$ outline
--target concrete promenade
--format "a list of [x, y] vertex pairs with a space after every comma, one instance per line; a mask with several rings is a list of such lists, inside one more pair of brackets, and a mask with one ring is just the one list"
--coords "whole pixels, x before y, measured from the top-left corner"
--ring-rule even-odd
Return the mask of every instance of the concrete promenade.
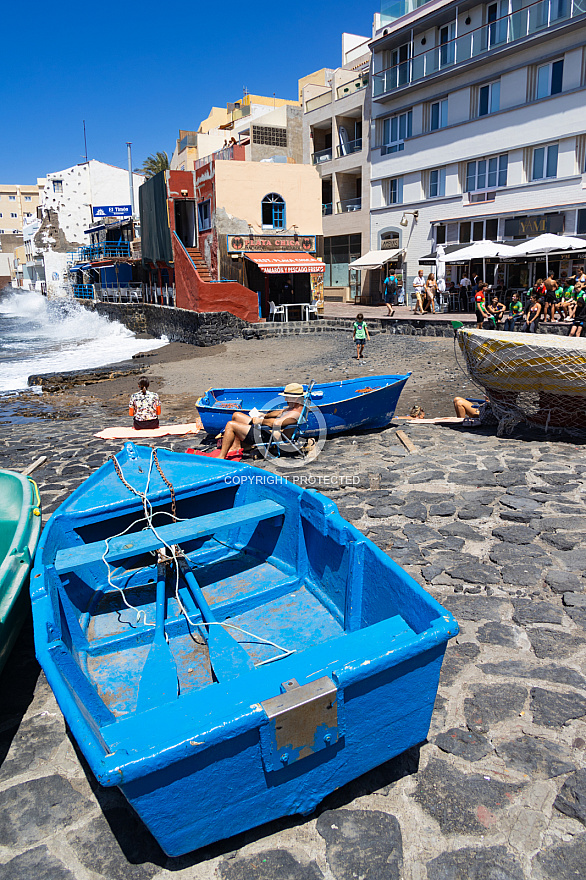
[[[70, 737], [53, 696], [34, 659], [30, 628], [24, 631], [0, 681], [0, 880], [358, 880], [578, 880], [586, 875], [586, 606], [583, 496], [586, 474], [585, 447], [569, 439], [520, 432], [512, 438], [497, 438], [488, 428], [471, 431], [397, 421], [381, 433], [342, 437], [329, 441], [318, 460], [302, 472], [311, 485], [328, 493], [343, 514], [456, 615], [462, 632], [448, 647], [428, 741], [332, 794], [312, 816], [286, 819], [178, 859], [167, 859], [116, 790], [99, 787]], [[85, 390], [85, 403], [58, 419], [0, 426], [0, 466], [20, 469], [43, 453], [49, 460], [37, 474], [45, 517], [121, 444], [101, 442], [92, 436], [101, 427], [121, 422]], [[450, 356], [450, 346], [441, 339], [394, 339], [383, 334], [372, 344], [370, 365], [378, 367], [394, 348], [412, 346], [412, 360], [425, 370], [434, 358]], [[263, 348], [265, 363], [289, 346], [298, 358], [301, 343], [292, 339], [230, 343], [224, 359]], [[193, 438], [163, 439], [180, 452], [195, 443]], [[405, 431], [416, 450], [410, 454], [398, 440], [397, 427]], [[353, 486], [335, 488], [341, 475], [355, 478]]]

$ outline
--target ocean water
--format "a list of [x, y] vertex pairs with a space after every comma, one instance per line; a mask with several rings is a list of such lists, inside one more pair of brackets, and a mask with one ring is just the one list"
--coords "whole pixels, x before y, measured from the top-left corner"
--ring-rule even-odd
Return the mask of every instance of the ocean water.
[[123, 325], [88, 310], [72, 300], [49, 300], [38, 293], [5, 288], [0, 294], [0, 395], [26, 390], [28, 376], [34, 373], [62, 372], [99, 367], [126, 360], [136, 353], [161, 347], [169, 342], [165, 336], [160, 339], [139, 339]]

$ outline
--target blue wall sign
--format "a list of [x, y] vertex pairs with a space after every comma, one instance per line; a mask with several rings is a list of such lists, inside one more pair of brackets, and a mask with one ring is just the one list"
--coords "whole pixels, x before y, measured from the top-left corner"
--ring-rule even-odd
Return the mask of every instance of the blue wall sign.
[[130, 205], [116, 205], [114, 206], [100, 206], [92, 208], [94, 218], [117, 217], [122, 217], [131, 216], [132, 210]]

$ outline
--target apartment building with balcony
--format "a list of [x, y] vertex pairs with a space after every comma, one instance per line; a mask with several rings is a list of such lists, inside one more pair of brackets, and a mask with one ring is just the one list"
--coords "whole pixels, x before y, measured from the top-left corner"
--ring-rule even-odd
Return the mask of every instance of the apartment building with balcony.
[[[431, 0], [418, 6], [411, 0], [385, 1], [375, 18], [372, 51], [371, 193], [371, 249], [381, 248], [390, 236], [405, 250], [406, 285], [409, 291], [421, 259], [432, 256], [438, 243], [449, 245], [484, 239], [508, 241], [546, 232], [586, 235], [586, 122], [583, 111], [586, 94], [586, 3], [582, 0], [498, 0], [494, 2]], [[499, 281], [513, 287], [528, 285], [527, 266], [501, 265]], [[487, 282], [493, 282], [495, 266], [487, 266]]]
[[368, 290], [363, 286], [360, 272], [350, 267], [351, 263], [370, 249], [369, 191], [369, 129], [370, 103], [369, 78], [370, 52], [367, 38], [349, 34], [342, 34], [342, 66], [334, 70], [323, 69], [299, 81], [303, 101], [304, 161], [319, 169], [322, 190], [323, 260], [326, 266], [324, 281], [324, 298], [329, 300], [356, 301], [363, 297], [369, 302]]
[[246, 147], [246, 161], [258, 161], [278, 155], [285, 161], [301, 163], [303, 158], [301, 105], [299, 101], [274, 97], [245, 94], [241, 100], [228, 103], [225, 108], [212, 107], [207, 118], [200, 123], [197, 131], [180, 131], [170, 164], [171, 170], [182, 170], [193, 171], [197, 162], [208, 157], [224, 148], [235, 144]]

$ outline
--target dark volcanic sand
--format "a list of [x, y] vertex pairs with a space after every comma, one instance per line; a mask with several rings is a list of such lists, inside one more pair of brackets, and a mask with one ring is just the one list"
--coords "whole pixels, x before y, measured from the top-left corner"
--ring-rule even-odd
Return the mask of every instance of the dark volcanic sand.
[[[350, 333], [336, 333], [263, 340], [233, 340], [223, 345], [201, 348], [181, 343], [172, 343], [133, 361], [133, 365], [144, 364], [144, 374], [150, 378], [151, 388], [161, 394], [163, 411], [162, 422], [194, 421], [196, 415], [195, 402], [210, 387], [282, 385], [292, 381], [330, 381], [374, 374], [412, 372], [399, 401], [397, 415], [406, 415], [413, 404], [422, 404], [428, 417], [453, 414], [452, 399], [457, 393], [478, 398], [482, 393], [471, 382], [456, 361], [452, 339], [428, 337], [401, 337], [379, 332], [366, 346], [366, 359], [357, 362]], [[97, 430], [107, 424], [128, 424], [127, 405], [129, 396], [137, 389], [137, 376], [132, 376], [72, 388], [68, 391], [39, 396], [28, 393], [0, 402], [0, 410], [18, 416], [57, 417], [88, 416], [90, 408]]]

